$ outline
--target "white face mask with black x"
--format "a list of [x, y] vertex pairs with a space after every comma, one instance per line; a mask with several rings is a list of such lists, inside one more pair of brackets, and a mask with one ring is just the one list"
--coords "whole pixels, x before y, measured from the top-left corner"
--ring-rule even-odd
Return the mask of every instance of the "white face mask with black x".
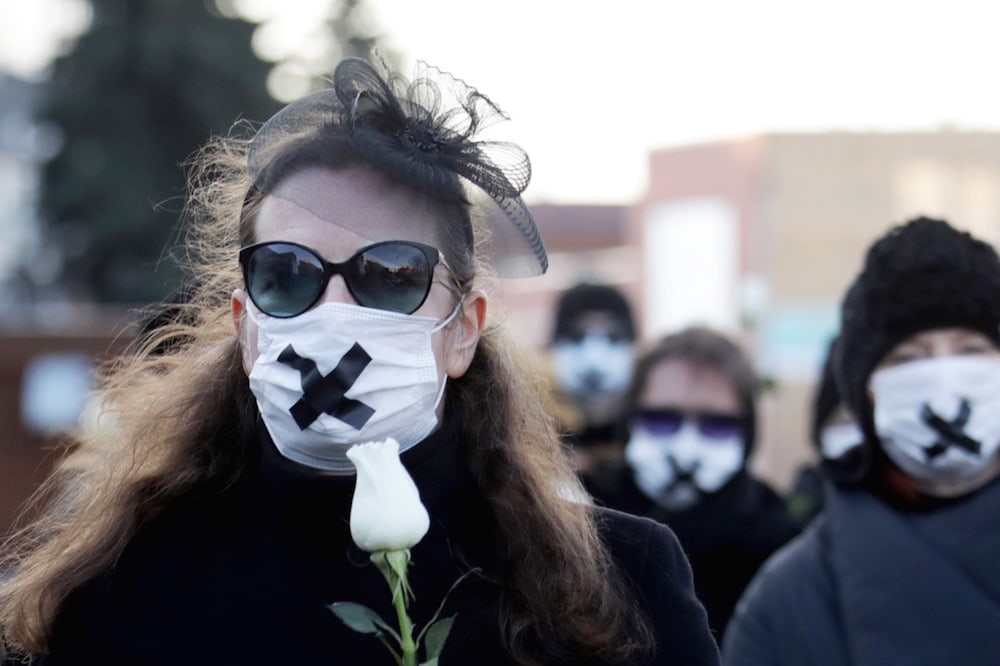
[[556, 377], [562, 389], [570, 395], [596, 401], [619, 397], [625, 390], [631, 377], [633, 358], [632, 343], [626, 340], [614, 340], [602, 333], [584, 335], [578, 340], [561, 340], [554, 344], [553, 351]]
[[293, 318], [275, 318], [262, 314], [251, 304], [246, 311], [258, 328], [258, 355], [248, 379], [264, 422], [278, 451], [289, 459], [307, 466], [343, 474], [353, 474], [355, 467], [345, 454], [353, 444], [393, 437], [399, 442], [401, 453], [419, 442], [434, 430], [438, 423], [436, 411], [444, 392], [432, 345], [432, 336], [454, 320], [461, 307], [461, 301], [444, 321], [339, 303], [323, 303]]
[[959, 495], [979, 487], [997, 475], [1000, 444], [1000, 357], [981, 356], [943, 356], [918, 360], [876, 371], [870, 378], [869, 387], [873, 397], [875, 428], [886, 454], [899, 468], [918, 481], [925, 492], [942, 496]]
[[645, 495], [668, 510], [679, 511], [692, 507], [705, 497], [718, 491], [744, 467], [744, 444], [738, 419], [714, 416], [685, 415], [674, 410], [650, 410], [633, 419], [631, 426], [632, 433], [625, 449], [625, 460], [632, 470], [635, 483]]

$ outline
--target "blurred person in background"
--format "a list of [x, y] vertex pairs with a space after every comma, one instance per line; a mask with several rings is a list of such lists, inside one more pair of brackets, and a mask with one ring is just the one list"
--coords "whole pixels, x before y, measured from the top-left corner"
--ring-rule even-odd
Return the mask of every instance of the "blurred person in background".
[[586, 486], [599, 504], [662, 521], [674, 530], [692, 565], [696, 591], [708, 611], [710, 625], [718, 639], [722, 634], [738, 598], [763, 561], [796, 533], [783, 499], [768, 485], [750, 474], [747, 465], [756, 441], [758, 377], [742, 349], [726, 336], [705, 327], [692, 327], [667, 336], [639, 356], [625, 402], [629, 434], [622, 463], [605, 465], [584, 477]]
[[841, 394], [864, 434], [863, 445], [824, 466], [837, 483], [828, 487], [824, 511], [799, 538], [780, 551], [763, 568], [742, 599], [724, 641], [724, 660], [732, 666], [882, 664], [1000, 664], [1000, 482], [1000, 260], [991, 246], [939, 220], [919, 218], [891, 229], [870, 247], [862, 270], [844, 296], [834, 369]]
[[[439, 609], [453, 621], [439, 664], [718, 664], [719, 654], [692, 586], [691, 570], [672, 532], [652, 521], [561, 499], [561, 484], [576, 480], [551, 421], [521, 370], [502, 322], [489, 322], [481, 269], [503, 278], [541, 275], [548, 263], [535, 223], [520, 196], [531, 175], [527, 156], [517, 145], [480, 140], [477, 130], [504, 115], [488, 98], [440, 70], [423, 65], [413, 82], [361, 59], [346, 59], [334, 71], [331, 86], [284, 107], [248, 139], [218, 137], [195, 160], [189, 203], [195, 251], [190, 300], [141, 336], [141, 349], [120, 359], [100, 387], [116, 428], [89, 430], [89, 437], [118, 437], [107, 450], [101, 464], [59, 469], [46, 488], [60, 500], [4, 545], [0, 591], [0, 652], [36, 655], [36, 664], [389, 664], [393, 659], [375, 634], [360, 634], [330, 611], [336, 601], [369, 607], [362, 629], [401, 613], [426, 628]], [[431, 520], [412, 548], [412, 604], [401, 612], [370, 555], [354, 542], [356, 469], [347, 452], [356, 444], [393, 439]]]
[[554, 383], [552, 412], [562, 430], [580, 471], [584, 473], [603, 461], [620, 458], [625, 429], [622, 410], [624, 395], [630, 381], [633, 367], [636, 329], [631, 306], [622, 291], [610, 285], [582, 281], [562, 292], [557, 302], [550, 345], [551, 365]]
[[859, 455], [864, 436], [845, 404], [841, 399], [834, 374], [834, 360], [836, 341], [835, 337], [827, 346], [820, 377], [814, 389], [810, 423], [810, 438], [819, 458], [818, 462], [804, 465], [797, 473], [787, 497], [790, 517], [803, 529], [823, 508], [826, 477], [824, 467], [849, 464], [845, 457]]

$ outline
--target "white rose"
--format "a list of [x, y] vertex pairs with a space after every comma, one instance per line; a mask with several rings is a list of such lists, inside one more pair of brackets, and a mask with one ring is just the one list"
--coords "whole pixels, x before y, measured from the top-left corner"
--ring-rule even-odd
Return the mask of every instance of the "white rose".
[[350, 527], [353, 541], [366, 552], [409, 550], [422, 539], [429, 529], [429, 516], [420, 499], [417, 487], [400, 460], [398, 443], [392, 437], [383, 441], [354, 445], [346, 453], [358, 471], [350, 518]]

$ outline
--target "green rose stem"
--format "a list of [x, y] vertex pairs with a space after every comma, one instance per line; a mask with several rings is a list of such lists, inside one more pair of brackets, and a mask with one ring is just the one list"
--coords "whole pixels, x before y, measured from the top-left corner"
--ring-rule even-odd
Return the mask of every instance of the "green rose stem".
[[[425, 659], [419, 666], [436, 666], [456, 616], [439, 619], [449, 596], [465, 578], [481, 571], [477, 568], [466, 571], [453, 584], [445, 595], [436, 611], [415, 639], [413, 635], [414, 626], [406, 610], [414, 595], [408, 581], [407, 571], [410, 564], [410, 550], [390, 550], [379, 550], [372, 552], [370, 558], [389, 585], [392, 596], [392, 603], [397, 615], [398, 632], [372, 610], [360, 604], [349, 602], [337, 602], [328, 606], [341, 620], [351, 628], [362, 633], [375, 635], [391, 653], [397, 666], [418, 666], [417, 655], [422, 643], [425, 651]], [[390, 638], [394, 640], [401, 653], [393, 648]]]
[[402, 652], [402, 658], [399, 663], [403, 666], [417, 666], [417, 644], [413, 637], [413, 624], [407, 613], [408, 600], [413, 596], [407, 577], [407, 572], [410, 561], [410, 550], [390, 550], [372, 553], [371, 558], [386, 579], [391, 589], [393, 604], [396, 612], [399, 629], [399, 645]]
[[403, 594], [396, 594], [394, 597], [394, 603], [397, 615], [399, 626], [401, 639], [402, 659], [404, 666], [416, 666], [416, 656], [417, 648], [413, 638], [413, 625], [406, 611], [404, 596]]

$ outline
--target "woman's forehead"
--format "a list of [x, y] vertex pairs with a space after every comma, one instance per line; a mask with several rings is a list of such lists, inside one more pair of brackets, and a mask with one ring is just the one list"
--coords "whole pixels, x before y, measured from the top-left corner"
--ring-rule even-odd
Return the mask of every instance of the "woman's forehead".
[[930, 329], [919, 332], [900, 342], [895, 348], [911, 345], [922, 346], [946, 343], [956, 343], [974, 341], [991, 342], [987, 336], [978, 330], [960, 327]]
[[676, 358], [668, 358], [660, 361], [651, 368], [640, 398], [642, 402], [648, 406], [665, 406], [694, 411], [713, 411], [738, 413], [741, 409], [741, 401], [730, 379], [722, 369], [697, 365], [684, 359]]
[[311, 166], [285, 178], [263, 200], [257, 216], [257, 241], [277, 240], [284, 231], [306, 231], [319, 235], [332, 224], [362, 238], [374, 241], [395, 239], [417, 241], [438, 247], [439, 229], [441, 222], [441, 205], [421, 193], [392, 181], [374, 170], [359, 167], [337, 170]]

